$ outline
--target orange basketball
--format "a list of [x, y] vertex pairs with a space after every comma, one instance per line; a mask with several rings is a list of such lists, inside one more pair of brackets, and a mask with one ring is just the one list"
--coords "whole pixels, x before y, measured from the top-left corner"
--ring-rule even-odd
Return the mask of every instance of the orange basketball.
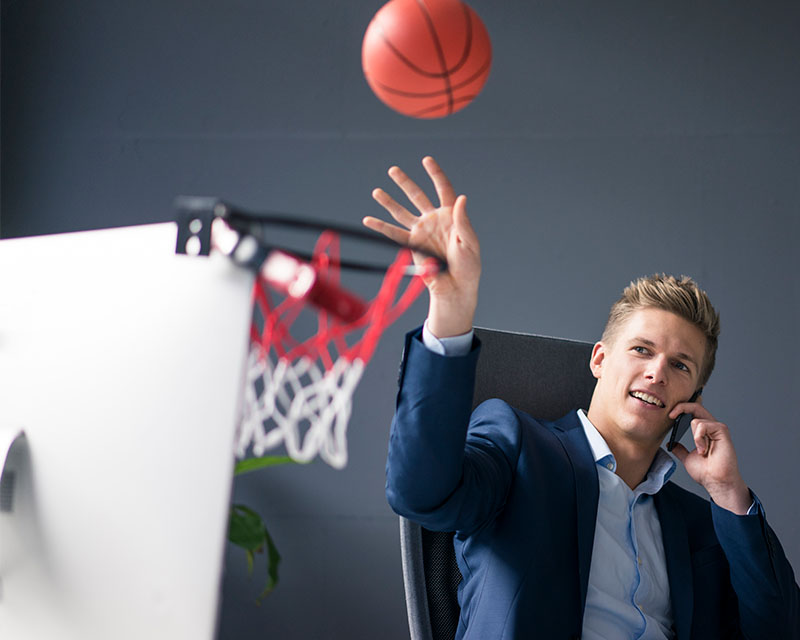
[[489, 74], [491, 62], [491, 43], [486, 29], [476, 12], [459, 0], [390, 0], [374, 16], [365, 33], [362, 49], [362, 67], [369, 86], [381, 101], [402, 114], [418, 118], [437, 118], [449, 115], [467, 106], [480, 92]]

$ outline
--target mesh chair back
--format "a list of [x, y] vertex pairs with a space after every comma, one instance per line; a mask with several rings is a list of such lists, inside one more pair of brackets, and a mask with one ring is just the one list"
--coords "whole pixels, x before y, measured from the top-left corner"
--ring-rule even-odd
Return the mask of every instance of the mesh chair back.
[[[489, 398], [501, 398], [513, 406], [541, 419], [556, 419], [577, 408], [587, 409], [596, 382], [588, 367], [592, 347], [591, 343], [480, 328], [474, 331], [483, 344], [477, 368], [474, 398], [474, 407]], [[430, 531], [401, 517], [400, 522], [404, 580], [411, 640], [452, 640], [456, 632], [460, 611], [457, 600], [457, 588], [461, 578], [454, 552], [451, 533]]]

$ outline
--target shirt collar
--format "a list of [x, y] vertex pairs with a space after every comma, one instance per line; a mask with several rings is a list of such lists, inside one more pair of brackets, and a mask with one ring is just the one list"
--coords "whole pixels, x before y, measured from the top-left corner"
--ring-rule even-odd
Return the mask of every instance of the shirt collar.
[[616, 471], [616, 461], [606, 442], [588, 418], [582, 408], [577, 412], [594, 457], [596, 463], [607, 467], [607, 464], [610, 460], [613, 464], [611, 471]]
[[[676, 463], [672, 458], [663, 448], [659, 448], [644, 480], [636, 489], [640, 492], [652, 495], [658, 492], [669, 479], [676, 468]], [[577, 412], [594, 457], [595, 463], [615, 473], [617, 466], [616, 459], [602, 436], [588, 418], [583, 410], [579, 408]]]

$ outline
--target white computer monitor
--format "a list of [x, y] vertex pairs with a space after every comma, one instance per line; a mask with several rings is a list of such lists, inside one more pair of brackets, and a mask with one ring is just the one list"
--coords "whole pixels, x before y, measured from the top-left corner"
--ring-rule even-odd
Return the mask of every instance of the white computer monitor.
[[0, 468], [4, 469], [4, 496], [0, 501], [0, 637], [21, 640], [212, 639], [215, 632], [234, 458], [234, 440], [251, 315], [252, 276], [219, 255], [208, 257], [175, 255], [176, 224], [162, 224], [0, 241]]

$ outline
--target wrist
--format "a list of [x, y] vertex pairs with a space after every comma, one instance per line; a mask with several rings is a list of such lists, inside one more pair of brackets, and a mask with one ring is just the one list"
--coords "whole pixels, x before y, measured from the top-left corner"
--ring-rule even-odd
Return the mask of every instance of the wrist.
[[738, 515], [746, 515], [753, 501], [753, 499], [749, 489], [743, 481], [735, 483], [715, 486], [707, 489], [712, 500], [719, 506]]
[[432, 297], [430, 303], [427, 324], [428, 329], [436, 338], [444, 338], [466, 334], [472, 329], [477, 299], [474, 303], [462, 299], [455, 303]]

